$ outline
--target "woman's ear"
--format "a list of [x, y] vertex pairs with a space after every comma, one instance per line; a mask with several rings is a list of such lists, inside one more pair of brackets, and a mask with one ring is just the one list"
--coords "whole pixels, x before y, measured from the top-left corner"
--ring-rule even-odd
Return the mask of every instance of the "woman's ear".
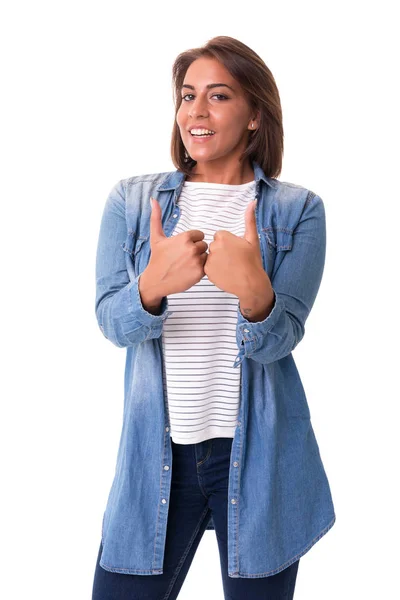
[[254, 116], [252, 118], [249, 123], [249, 127], [250, 131], [254, 131], [257, 129], [258, 129], [260, 122], [260, 116], [261, 114], [259, 110], [258, 110]]
[[255, 126], [256, 127], [258, 128], [260, 124], [261, 113], [260, 110], [257, 110], [257, 112], [254, 118], [253, 119]]

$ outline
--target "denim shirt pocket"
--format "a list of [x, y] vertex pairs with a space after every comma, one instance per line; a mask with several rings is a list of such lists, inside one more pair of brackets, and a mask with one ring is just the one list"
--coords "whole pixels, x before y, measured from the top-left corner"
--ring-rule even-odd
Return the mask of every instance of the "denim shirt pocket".
[[261, 240], [264, 252], [265, 263], [264, 267], [268, 275], [271, 279], [281, 263], [287, 251], [291, 251], [292, 247], [293, 229], [286, 227], [279, 227], [269, 226], [262, 229]]
[[126, 266], [131, 281], [143, 271], [145, 267], [143, 267], [144, 258], [142, 250], [145, 244], [148, 240], [149, 236], [136, 235], [134, 231], [129, 231], [125, 241], [122, 246], [123, 249], [126, 254]]

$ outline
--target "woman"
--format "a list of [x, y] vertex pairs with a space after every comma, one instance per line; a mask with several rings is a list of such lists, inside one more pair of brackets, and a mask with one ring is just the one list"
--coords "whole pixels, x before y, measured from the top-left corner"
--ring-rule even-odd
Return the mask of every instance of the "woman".
[[272, 73], [251, 49], [233, 38], [222, 36], [178, 56], [173, 67], [176, 113], [170, 152], [177, 171], [134, 176], [116, 183], [107, 200], [101, 223], [96, 262], [96, 317], [104, 336], [117, 346], [127, 348], [123, 424], [115, 474], [104, 515], [93, 589], [93, 600], [143, 598], [176, 599], [205, 530], [214, 529], [217, 539], [225, 598], [292, 599], [300, 558], [334, 525], [335, 515], [330, 489], [311, 422], [308, 404], [292, 353], [304, 334], [304, 325], [318, 292], [324, 267], [326, 238], [324, 205], [320, 197], [301, 186], [278, 181], [283, 155], [283, 129], [279, 95]]

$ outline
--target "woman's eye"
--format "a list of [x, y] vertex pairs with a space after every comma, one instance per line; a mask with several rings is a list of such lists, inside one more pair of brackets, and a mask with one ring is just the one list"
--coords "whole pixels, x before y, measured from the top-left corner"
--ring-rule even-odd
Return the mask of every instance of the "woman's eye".
[[[225, 95], [221, 94], [213, 94], [212, 98], [213, 97], [215, 96], [219, 96], [219, 97], [224, 99], [228, 99]], [[187, 94], [182, 97], [182, 100], [185, 100], [187, 96], [193, 96], [193, 94]]]

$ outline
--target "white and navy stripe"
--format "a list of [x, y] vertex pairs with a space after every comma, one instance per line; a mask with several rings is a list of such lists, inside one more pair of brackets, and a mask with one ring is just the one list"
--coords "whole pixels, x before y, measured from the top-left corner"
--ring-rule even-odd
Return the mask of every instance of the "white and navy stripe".
[[[240, 394], [240, 368], [233, 368], [232, 364], [237, 354], [236, 333], [238, 298], [232, 294], [224, 292], [211, 283], [205, 275], [199, 282], [184, 292], [168, 295], [169, 310], [173, 312], [164, 323], [162, 338], [164, 358], [164, 392], [168, 400], [172, 438], [175, 443], [185, 444], [196, 443], [215, 437], [234, 437], [238, 413]], [[255, 197], [255, 180], [244, 184], [236, 185], [185, 181], [178, 202], [181, 214], [172, 236], [191, 229], [199, 229], [205, 233], [204, 241], [210, 244], [216, 231], [221, 229], [229, 231], [238, 236], [243, 236], [245, 231], [244, 213], [248, 205]]]

